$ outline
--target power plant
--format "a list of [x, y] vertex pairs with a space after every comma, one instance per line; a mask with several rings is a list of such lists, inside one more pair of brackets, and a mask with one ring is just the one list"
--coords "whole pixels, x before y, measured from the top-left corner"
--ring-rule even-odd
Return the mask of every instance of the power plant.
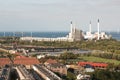
[[84, 35], [84, 39], [91, 40], [95, 39], [94, 40], [106, 39], [110, 39], [110, 37], [104, 32], [100, 32], [100, 23], [98, 22], [100, 22], [98, 18], [97, 25], [97, 32], [92, 33], [91, 28], [92, 30], [91, 24], [91, 20], [89, 26], [89, 31], [85, 33], [87, 34]]
[[89, 31], [85, 33], [87, 34], [84, 34], [82, 30], [77, 29], [75, 25], [74, 27], [72, 20], [70, 23], [70, 32], [67, 36], [66, 34], [66, 37], [61, 37], [53, 38], [49, 38], [43, 37], [45, 38], [41, 37], [34, 37], [33, 38], [32, 33], [31, 31], [31, 36], [29, 37], [23, 37], [23, 35], [20, 39], [22, 40], [33, 41], [33, 40], [38, 41], [66, 41], [71, 42], [75, 41], [88, 40], [95, 40], [106, 39], [110, 39], [110, 37], [104, 32], [100, 32], [100, 25], [99, 20], [98, 18], [97, 25], [97, 32], [93, 33], [92, 34], [92, 29], [91, 20], [89, 26]]

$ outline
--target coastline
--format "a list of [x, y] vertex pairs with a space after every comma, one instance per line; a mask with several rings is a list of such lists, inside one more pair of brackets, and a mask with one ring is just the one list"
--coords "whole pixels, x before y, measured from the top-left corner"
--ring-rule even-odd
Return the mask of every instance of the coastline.
[[[36, 31], [38, 32], [32, 32], [32, 37], [39, 37], [43, 38], [41, 37], [51, 38], [64, 37], [70, 33], [66, 31], [62, 32], [63, 31], [55, 32], [57, 31], [51, 32], [40, 32]], [[23, 37], [21, 36], [26, 37], [30, 37], [31, 36], [31, 32], [23, 32], [24, 33], [22, 36], [22, 32], [9, 32], [5, 32], [5, 36], [8, 37], [14, 37], [12, 36], [19, 37]], [[108, 34], [112, 36], [112, 38], [118, 40], [116, 41], [120, 41], [120, 33], [116, 32], [105, 32]], [[4, 37], [4, 32], [0, 32], [0, 37]], [[14, 34], [13, 35], [13, 33], [14, 33]]]

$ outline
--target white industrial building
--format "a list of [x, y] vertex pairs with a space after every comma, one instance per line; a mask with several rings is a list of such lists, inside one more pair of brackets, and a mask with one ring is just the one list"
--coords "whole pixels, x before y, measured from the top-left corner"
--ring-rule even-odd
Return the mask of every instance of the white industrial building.
[[98, 18], [97, 29], [98, 27], [97, 32], [93, 33], [92, 34], [91, 27], [91, 21], [89, 27], [89, 31], [85, 33], [87, 34], [83, 34], [82, 30], [77, 29], [75, 26], [74, 27], [71, 21], [71, 29], [69, 34], [65, 37], [50, 38], [40, 37], [32, 37], [32, 34], [31, 37], [21, 37], [20, 40], [33, 41], [33, 40], [36, 41], [66, 41], [71, 42], [76, 41], [80, 41], [84, 39], [91, 40], [95, 40], [106, 39], [110, 39], [110, 35], [109, 37], [105, 32], [100, 32], [99, 24], [99, 20]]
[[99, 22], [99, 18], [98, 20], [97, 27], [97, 32], [93, 33], [92, 34], [91, 27], [91, 23], [90, 21], [89, 27], [89, 31], [85, 33], [87, 34], [84, 35], [84, 39], [93, 40], [94, 39], [95, 40], [106, 39], [110, 39], [110, 35], [109, 37], [105, 32], [100, 32]]
[[49, 38], [37, 37], [31, 37], [33, 36], [29, 37], [21, 37], [20, 40], [24, 40], [31, 41], [35, 40], [36, 41], [69, 41], [67, 42], [79, 41], [83, 39], [84, 39], [84, 37], [82, 31], [75, 28], [75, 26], [73, 27], [72, 21], [71, 23], [71, 30], [69, 34], [65, 37]]

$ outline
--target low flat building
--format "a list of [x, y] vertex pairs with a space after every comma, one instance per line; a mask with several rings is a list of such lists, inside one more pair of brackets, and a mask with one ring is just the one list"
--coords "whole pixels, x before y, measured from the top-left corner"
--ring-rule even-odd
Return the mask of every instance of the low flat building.
[[45, 66], [50, 70], [54, 72], [56, 72], [62, 75], [67, 75], [67, 67], [64, 65], [60, 63], [52, 63], [54, 64], [49, 64]]
[[11, 62], [12, 61], [8, 58], [0, 58], [0, 67], [2, 67], [6, 65], [7, 64], [8, 66]]
[[23, 65], [18, 65], [20, 66], [16, 66], [15, 68], [18, 74], [19, 78], [19, 80], [35, 80], [33, 76], [34, 75], [31, 75]]
[[32, 65], [33, 70], [37, 72], [44, 80], [63, 80], [61, 78], [51, 71], [44, 66], [42, 65]]
[[21, 56], [17, 56], [14, 60], [14, 64], [17, 65], [24, 65], [28, 68], [30, 68], [31, 65], [36, 64], [40, 64], [40, 62], [38, 61], [39, 60], [33, 57], [28, 58], [30, 57]]
[[52, 59], [48, 59], [44, 64], [46, 65], [51, 64], [58, 63], [56, 60]]
[[95, 68], [104, 69], [109, 65], [105, 63], [103, 63], [91, 62], [78, 62], [78, 65], [84, 67], [87, 65], [89, 65]]
[[83, 34], [83, 32], [82, 31], [75, 28], [75, 26], [73, 29], [73, 25], [71, 21], [71, 30], [69, 34], [64, 37], [48, 38], [44, 37], [21, 37], [20, 40], [21, 40], [25, 41], [23, 40], [27, 41], [31, 41], [32, 43], [33, 39], [35, 41], [66, 41], [71, 42], [76, 41], [80, 41], [84, 39]]
[[67, 69], [66, 65], [60, 63], [53, 59], [49, 59], [44, 63], [46, 67], [50, 70], [54, 72], [56, 72], [63, 75], [67, 75]]

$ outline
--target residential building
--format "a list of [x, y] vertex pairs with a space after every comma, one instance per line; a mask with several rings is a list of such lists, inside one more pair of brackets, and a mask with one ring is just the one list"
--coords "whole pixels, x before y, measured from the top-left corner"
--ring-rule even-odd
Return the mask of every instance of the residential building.
[[29, 69], [31, 65], [36, 64], [40, 64], [40, 62], [38, 61], [39, 60], [33, 57], [29, 57], [21, 56], [17, 56], [14, 60], [14, 64], [17, 65], [22, 64], [20, 65], [24, 65], [27, 66], [25, 67]]
[[45, 66], [50, 70], [54, 72], [56, 72], [62, 75], [67, 75], [67, 68], [64, 64], [58, 63], [52, 63], [54, 64], [49, 64]]
[[109, 65], [105, 63], [92, 62], [78, 62], [78, 65], [81, 66], [86, 67], [84, 66], [89, 65], [95, 68], [104, 69]]

